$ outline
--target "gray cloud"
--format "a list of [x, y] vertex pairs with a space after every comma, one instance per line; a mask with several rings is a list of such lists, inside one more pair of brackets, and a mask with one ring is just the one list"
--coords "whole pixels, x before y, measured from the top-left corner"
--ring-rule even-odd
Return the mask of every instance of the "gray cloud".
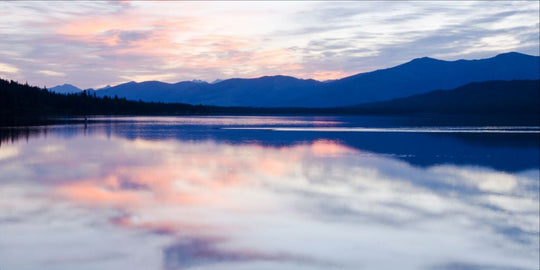
[[[402, 3], [388, 2], [384, 5], [372, 6], [368, 3], [361, 3], [347, 6], [347, 12], [336, 12], [336, 8], [323, 6], [311, 17], [325, 21], [331, 21], [336, 18], [348, 22], [335, 25], [329, 23], [313, 27], [306, 27], [295, 30], [290, 34], [311, 37], [311, 41], [305, 47], [301, 47], [303, 65], [310, 71], [325, 69], [363, 72], [371, 69], [396, 65], [417, 57], [430, 56], [445, 57], [449, 60], [460, 58], [481, 58], [508, 51], [518, 51], [531, 54], [538, 54], [538, 23], [535, 27], [525, 26], [496, 29], [485, 28], [512, 16], [521, 15], [532, 16], [530, 12], [537, 13], [539, 10], [517, 10], [503, 2], [491, 10], [486, 10], [483, 3], [467, 3], [463, 5], [454, 3]], [[508, 44], [507, 50], [487, 44], [477, 51], [469, 52], [481, 39], [503, 34], [514, 37], [521, 42], [517, 45]], [[415, 30], [413, 22], [422, 21], [426, 16], [438, 14], [449, 22], [436, 29], [424, 31]], [[371, 25], [394, 26], [395, 33], [377, 33], [368, 31]], [[384, 17], [380, 15], [391, 11], [403, 11], [398, 14]], [[349, 36], [338, 37], [342, 29], [349, 32]], [[369, 49], [362, 46], [366, 43], [371, 44]]]
[[316, 259], [301, 255], [286, 253], [278, 253], [261, 252], [254, 250], [240, 250], [242, 249], [230, 250], [217, 247], [225, 241], [223, 239], [208, 237], [191, 237], [179, 241], [167, 247], [163, 250], [163, 254], [164, 268], [168, 270], [186, 269], [194, 266], [198, 266], [216, 263], [237, 262], [266, 261], [295, 263], [302, 264], [315, 264], [321, 266], [334, 266], [332, 264]]
[[149, 34], [147, 31], [120, 31], [118, 34], [119, 37], [122, 42], [126, 42], [137, 41], [142, 40], [148, 38]]
[[503, 266], [488, 264], [480, 264], [468, 262], [464, 262], [458, 261], [460, 262], [450, 262], [440, 265], [433, 266], [428, 268], [430, 270], [523, 270], [527, 268], [516, 268], [516, 266]]
[[[326, 72], [337, 74], [354, 74], [393, 66], [421, 56], [439, 57], [448, 60], [490, 57], [502, 52], [515, 51], [539, 55], [538, 15], [539, 4], [531, 2], [492, 2], [463, 2], [313, 2], [283, 14], [283, 21], [276, 21], [274, 27], [251, 36], [232, 36], [228, 39], [242, 38], [252, 40], [255, 44], [230, 46], [219, 41], [213, 42], [185, 44], [181, 37], [195, 35], [212, 39], [216, 34], [198, 28], [200, 23], [188, 14], [174, 16], [182, 23], [172, 23], [166, 19], [140, 27], [125, 27], [117, 24], [96, 33], [92, 38], [81, 40], [54, 31], [58, 26], [69, 25], [72, 19], [84, 17], [109, 18], [132, 17], [131, 11], [144, 14], [135, 4], [112, 1], [79, 3], [57, 2], [52, 10], [49, 3], [33, 2], [0, 2], [0, 10], [9, 15], [0, 17], [0, 56], [3, 63], [16, 67], [20, 72], [9, 78], [34, 84], [51, 86], [68, 82], [84, 88], [127, 81], [129, 77], [162, 79], [166, 77], [169, 82], [194, 79], [212, 80], [216, 78], [245, 77], [280, 74], [307, 77]], [[283, 56], [287, 63], [276, 64], [273, 55], [253, 61], [258, 55], [264, 55], [265, 50], [287, 50], [291, 55]], [[137, 51], [137, 43], [151, 40], [156, 48], [150, 54], [148, 49]], [[185, 28], [175, 32], [167, 27], [184, 24]], [[47, 70], [66, 76], [50, 76], [40, 71]], [[164, 40], [154, 37], [154, 30], [166, 35]], [[492, 41], [502, 36], [514, 42]], [[165, 54], [159, 44], [170, 46]], [[217, 9], [212, 15], [228, 14]], [[479, 42], [483, 38], [492, 39], [491, 42]], [[171, 58], [177, 58], [175, 65], [171, 65]], [[201, 22], [208, 19], [200, 16]], [[286, 69], [287, 65], [295, 68]]]

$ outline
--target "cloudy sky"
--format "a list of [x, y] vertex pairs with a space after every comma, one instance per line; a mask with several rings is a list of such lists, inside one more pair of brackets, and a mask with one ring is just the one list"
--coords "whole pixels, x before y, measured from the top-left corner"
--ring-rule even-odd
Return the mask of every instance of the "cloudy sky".
[[539, 19], [540, 3], [536, 1], [453, 2], [449, 1], [392, 2], [388, 1], [376, 2], [361, 1], [355, 2], [249, 2], [245, 1], [233, 2], [114, 1], [104, 2], [1, 1], [0, 6], [0, 77], [50, 87], [68, 82], [81, 88], [98, 87], [130, 81], [158, 80], [172, 82], [197, 79], [209, 81], [234, 77], [247, 78], [280, 74], [321, 80], [334, 79], [354, 74], [393, 66], [418, 57], [428, 56], [446, 60], [487, 58], [503, 52], [516, 51], [539, 56]]

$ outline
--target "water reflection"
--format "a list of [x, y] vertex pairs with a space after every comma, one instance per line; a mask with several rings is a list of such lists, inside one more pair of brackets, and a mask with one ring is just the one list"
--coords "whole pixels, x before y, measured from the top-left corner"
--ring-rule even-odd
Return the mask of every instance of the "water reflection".
[[[420, 166], [394, 155], [380, 154], [353, 146], [337, 138], [313, 134], [292, 141], [276, 133], [262, 144], [264, 131], [250, 131], [243, 142], [215, 139], [235, 137], [226, 131], [212, 127], [177, 127], [168, 130], [172, 136], [159, 137], [168, 131], [162, 125], [141, 127], [129, 122], [129, 126], [104, 124], [90, 125], [86, 133], [78, 126], [56, 126], [28, 139], [3, 143], [0, 149], [0, 259], [2, 269], [125, 269], [466, 269], [537, 269], [539, 257], [539, 170], [533, 166], [517, 171], [503, 171], [470, 163], [444, 163]], [[214, 130], [208, 137], [193, 139], [209, 129]]]
[[[87, 128], [81, 125], [47, 126], [16, 129], [0, 129], [0, 146], [18, 139], [24, 139], [41, 134], [45, 136], [56, 129], [65, 137], [75, 136], [80, 133], [87, 135], [106, 134], [108, 138], [115, 136], [131, 139], [200, 141], [211, 140], [231, 145], [255, 144], [267, 146], [293, 146], [299, 144], [312, 142], [320, 139], [337, 141], [344, 145], [360, 150], [400, 159], [416, 166], [428, 167], [443, 164], [469, 165], [486, 167], [509, 172], [515, 172], [540, 167], [540, 127], [513, 127], [509, 126], [499, 127], [490, 126], [480, 127], [425, 127], [420, 120], [414, 120], [378, 117], [202, 117], [95, 117], [90, 120], [91, 125]], [[418, 126], [411, 127], [406, 125], [412, 121]], [[339, 130], [335, 132], [317, 131], [329, 129]], [[351, 132], [359, 129], [372, 131]], [[357, 128], [371, 125], [375, 128]], [[392, 132], [396, 130], [405, 130], [408, 132]], [[69, 120], [76, 123], [77, 118]], [[515, 155], [520, 158], [508, 158]]]

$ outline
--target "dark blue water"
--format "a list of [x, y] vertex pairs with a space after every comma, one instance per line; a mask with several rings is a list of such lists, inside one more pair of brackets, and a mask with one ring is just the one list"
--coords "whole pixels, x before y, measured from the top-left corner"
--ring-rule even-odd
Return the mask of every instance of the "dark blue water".
[[44, 126], [0, 129], [0, 269], [469, 269], [539, 269], [539, 127], [512, 125], [459, 125], [446, 121], [377, 117], [118, 117], [114, 118], [91, 118], [88, 124]]

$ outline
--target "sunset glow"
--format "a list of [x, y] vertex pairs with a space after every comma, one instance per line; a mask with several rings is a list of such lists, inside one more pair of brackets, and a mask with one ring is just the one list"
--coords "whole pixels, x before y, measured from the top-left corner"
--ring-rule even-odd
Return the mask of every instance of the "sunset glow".
[[71, 83], [81, 88], [97, 87], [129, 81], [157, 80], [174, 82], [197, 79], [209, 81], [236, 77], [249, 78], [267, 75], [284, 75], [321, 80], [335, 79], [402, 63], [416, 57], [430, 56], [448, 60], [488, 57], [513, 50], [538, 56], [538, 20], [539, 3], [535, 1], [509, 2], [487, 2], [366, 2], [209, 2], [140, 1], [74, 2], [17, 2], [0, 2], [0, 36], [0, 77], [18, 80], [49, 87], [65, 83]]

